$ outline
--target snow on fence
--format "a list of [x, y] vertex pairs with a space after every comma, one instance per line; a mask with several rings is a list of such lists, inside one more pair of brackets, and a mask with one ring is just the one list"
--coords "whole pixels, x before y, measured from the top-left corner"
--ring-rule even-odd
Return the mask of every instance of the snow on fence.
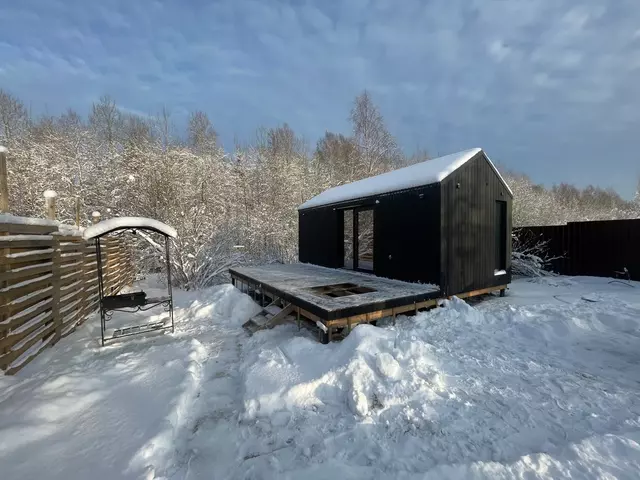
[[[55, 344], [58, 340], [74, 331], [85, 319], [87, 315], [97, 309], [99, 299], [95, 248], [94, 243], [84, 241], [81, 236], [69, 235], [67, 230], [62, 231], [55, 222], [0, 215], [0, 369], [9, 375], [17, 372], [47, 346]], [[132, 283], [134, 272], [131, 266], [130, 250], [122, 239], [101, 239], [105, 288], [105, 292], [116, 294], [123, 286]]]

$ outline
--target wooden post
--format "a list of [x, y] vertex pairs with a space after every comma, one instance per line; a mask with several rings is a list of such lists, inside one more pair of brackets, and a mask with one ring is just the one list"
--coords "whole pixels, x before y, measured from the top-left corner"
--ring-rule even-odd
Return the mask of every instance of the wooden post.
[[[108, 250], [111, 243], [108, 236], [101, 237], [104, 238], [104, 249], [103, 251], [101, 247], [101, 252], [104, 251], [103, 273], [103, 286], [105, 295], [112, 295], [111, 274], [109, 260], [110, 256]], [[99, 237], [98, 241], [102, 241]]]
[[60, 243], [58, 237], [54, 235], [53, 242], [52, 271], [52, 301], [52, 316], [55, 327], [55, 332], [53, 342], [54, 343], [58, 342], [62, 335], [62, 320], [60, 312], [61, 286], [60, 270], [61, 262], [61, 258]]
[[7, 156], [8, 150], [4, 147], [0, 145], [0, 213], [5, 213], [9, 211], [8, 179], [7, 160]]
[[[5, 289], [8, 285], [8, 280], [6, 280], [6, 272], [10, 271], [10, 266], [8, 262], [8, 256], [10, 253], [10, 248], [0, 249], [0, 278], [4, 278], [0, 282], [0, 289]], [[3, 306], [0, 309], [0, 323], [5, 323], [11, 314], [10, 309], [3, 305], [10, 302], [7, 294], [0, 294], [0, 302]], [[10, 352], [10, 345], [5, 345], [4, 347], [0, 346], [0, 360], [6, 354]], [[0, 331], [0, 341], [8, 334], [8, 330], [4, 330], [4, 332]], [[2, 362], [0, 362], [0, 368], [2, 368]]]
[[81, 254], [82, 263], [81, 267], [82, 273], [81, 281], [82, 299], [80, 308], [81, 310], [81, 317], [78, 325], [84, 322], [86, 317], [91, 313], [89, 310], [89, 291], [90, 285], [88, 282], [91, 265], [87, 260], [87, 249], [88, 243], [81, 239], [80, 239], [79, 243], [81, 246], [82, 256]]
[[80, 226], [80, 198], [77, 194], [75, 197], [75, 219], [76, 227], [79, 228]]
[[56, 219], [56, 201], [57, 193], [52, 190], [47, 190], [44, 192], [45, 204], [45, 214], [47, 219], [54, 220]]
[[92, 212], [92, 222], [93, 224], [97, 224], [100, 221], [101, 215], [99, 211], [96, 211]]

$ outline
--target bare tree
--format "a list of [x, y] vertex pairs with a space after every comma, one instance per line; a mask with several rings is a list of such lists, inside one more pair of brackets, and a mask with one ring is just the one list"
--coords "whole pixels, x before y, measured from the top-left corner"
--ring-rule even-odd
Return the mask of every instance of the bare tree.
[[425, 148], [418, 147], [410, 156], [403, 158], [403, 165], [411, 165], [429, 160], [431, 157], [428, 152]]
[[400, 157], [399, 150], [395, 139], [386, 128], [383, 118], [378, 109], [374, 104], [369, 94], [366, 90], [356, 97], [350, 116], [355, 141], [359, 151], [360, 161], [363, 168], [363, 176], [368, 176], [391, 169]]
[[331, 185], [336, 185], [349, 182], [359, 178], [358, 170], [359, 164], [359, 160], [358, 149], [354, 139], [341, 134], [337, 134], [327, 131], [323, 137], [317, 143], [315, 155], [320, 165], [325, 168], [329, 176], [329, 181]]
[[165, 151], [168, 149], [171, 142], [172, 126], [170, 118], [171, 114], [167, 107], [163, 105], [161, 111], [157, 117], [156, 122], [162, 144], [163, 150]]
[[99, 137], [106, 142], [110, 149], [112, 148], [117, 139], [118, 131], [122, 123], [122, 116], [116, 105], [115, 101], [108, 95], [103, 95], [98, 102], [93, 104], [89, 119], [89, 123]]
[[206, 113], [200, 111], [196, 111], [190, 114], [188, 122], [188, 145], [197, 153], [206, 153], [210, 154], [218, 148], [218, 135]]
[[0, 89], [0, 144], [4, 144], [9, 146], [13, 145], [18, 136], [25, 135], [29, 122], [29, 116], [26, 109], [21, 101], [4, 90]]

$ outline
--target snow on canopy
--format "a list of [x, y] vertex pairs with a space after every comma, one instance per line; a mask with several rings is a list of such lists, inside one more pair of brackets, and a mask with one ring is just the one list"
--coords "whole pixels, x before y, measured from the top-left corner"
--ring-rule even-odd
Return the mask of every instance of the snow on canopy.
[[86, 240], [102, 236], [116, 230], [127, 229], [149, 229], [173, 238], [177, 237], [177, 233], [175, 229], [157, 220], [143, 217], [115, 217], [98, 223], [89, 227], [84, 231], [83, 236]]
[[[329, 189], [312, 198], [298, 207], [299, 210], [377, 195], [440, 182], [482, 151], [479, 147], [429, 160], [382, 174]], [[502, 181], [511, 194], [513, 194], [491, 161], [485, 155], [491, 166]]]

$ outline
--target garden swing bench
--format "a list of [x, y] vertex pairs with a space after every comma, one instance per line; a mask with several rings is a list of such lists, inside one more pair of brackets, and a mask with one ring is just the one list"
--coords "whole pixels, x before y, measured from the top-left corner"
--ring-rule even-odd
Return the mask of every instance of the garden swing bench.
[[[101, 339], [103, 347], [107, 341], [129, 336], [155, 331], [168, 330], [174, 331], [173, 298], [172, 294], [169, 239], [177, 236], [175, 229], [157, 220], [141, 217], [118, 217], [99, 222], [89, 227], [84, 231], [83, 236], [86, 241], [94, 240], [96, 252], [101, 328]], [[147, 298], [144, 291], [112, 295], [104, 290], [103, 270], [100, 239], [116, 231], [129, 231], [135, 234], [139, 230], [155, 232], [163, 236], [165, 241], [165, 256], [167, 275], [167, 295], [165, 296]], [[143, 325], [134, 325], [115, 329], [111, 337], [106, 338], [106, 324], [115, 311], [130, 313], [148, 310], [157, 306], [163, 306], [166, 312], [169, 312], [170, 323], [166, 324], [164, 320]]]

